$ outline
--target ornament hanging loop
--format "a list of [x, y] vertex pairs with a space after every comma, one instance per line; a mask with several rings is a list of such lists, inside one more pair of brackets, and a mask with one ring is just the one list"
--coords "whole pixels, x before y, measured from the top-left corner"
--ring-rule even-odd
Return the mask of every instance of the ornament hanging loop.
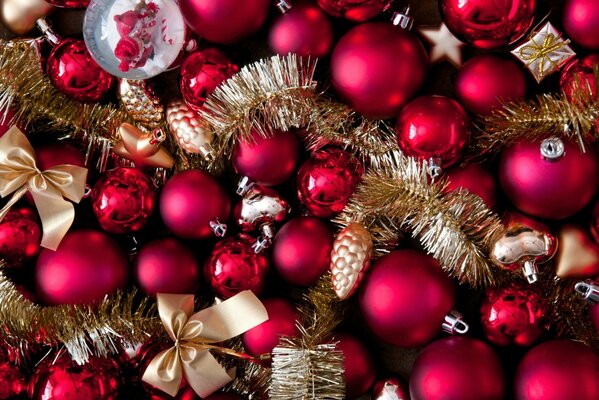
[[599, 284], [591, 280], [587, 280], [585, 281], [579, 282], [575, 284], [575, 291], [582, 296], [584, 300], [594, 305], [599, 303]]
[[540, 148], [541, 155], [545, 160], [552, 161], [557, 161], [565, 155], [565, 147], [563, 142], [560, 138], [556, 137], [552, 137], [542, 141]]
[[459, 312], [455, 310], [451, 310], [444, 318], [444, 322], [442, 324], [442, 330], [447, 333], [454, 335], [458, 334], [462, 335], [468, 332], [469, 326], [463, 319], [463, 315]]
[[278, 0], [276, 4], [276, 6], [282, 14], [286, 14], [292, 7], [292, 5], [289, 1], [283, 0]]
[[428, 161], [427, 170], [430, 177], [434, 180], [439, 177], [442, 173], [441, 160], [440, 158], [435, 158], [431, 157]]
[[414, 22], [413, 18], [410, 14], [410, 7], [411, 6], [407, 5], [400, 10], [402, 11], [394, 12], [391, 20], [392, 24], [406, 30], [411, 30], [413, 26]]
[[49, 21], [45, 18], [39, 18], [36, 22], [38, 29], [43, 33], [45, 37], [53, 46], [58, 45], [61, 40], [61, 37], [55, 33]]

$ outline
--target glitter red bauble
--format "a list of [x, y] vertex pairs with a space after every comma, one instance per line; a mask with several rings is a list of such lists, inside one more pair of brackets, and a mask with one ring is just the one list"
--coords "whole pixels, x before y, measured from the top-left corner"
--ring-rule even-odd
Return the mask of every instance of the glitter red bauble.
[[334, 232], [326, 222], [315, 217], [297, 217], [286, 223], [279, 231], [275, 238], [273, 249], [273, 263], [280, 275], [287, 281], [293, 284], [307, 286], [314, 284], [329, 268], [331, 251], [333, 246]]
[[426, 160], [440, 158], [442, 167], [447, 167], [454, 164], [460, 159], [469, 139], [469, 129], [470, 119], [460, 104], [450, 98], [442, 96], [423, 96], [409, 102], [402, 110], [397, 121], [396, 128], [398, 144], [403, 152], [407, 155]]
[[480, 0], [439, 0], [443, 20], [452, 33], [459, 39], [475, 47], [486, 49], [491, 49], [509, 45], [515, 42], [526, 34], [532, 26], [535, 15], [536, 0], [502, 0], [498, 1]]
[[267, 311], [269, 320], [245, 332], [242, 336], [244, 348], [252, 355], [258, 355], [272, 352], [273, 348], [277, 346], [281, 336], [296, 336], [299, 334], [296, 324], [300, 317], [295, 307], [291, 303], [284, 299], [280, 298], [263, 299], [262, 302]]
[[423, 83], [427, 69], [428, 59], [421, 42], [411, 33], [393, 25], [381, 22], [360, 24], [349, 31], [341, 38], [333, 52], [331, 62], [331, 80], [336, 92], [357, 112], [368, 118], [383, 119], [397, 116], [401, 108], [413, 96]]
[[589, 49], [599, 49], [599, 3], [594, 0], [567, 0], [565, 3], [562, 16], [563, 20], [563, 25], [568, 37], [579, 45]]
[[504, 102], [522, 99], [526, 94], [527, 87], [525, 75], [522, 67], [512, 60], [488, 54], [476, 56], [469, 60], [460, 68], [455, 81], [455, 95], [459, 102], [470, 112], [476, 114], [488, 115], [494, 110], [502, 107]]
[[391, 344], [402, 347], [412, 347], [424, 345], [435, 337], [441, 330], [445, 315], [453, 308], [455, 299], [453, 283], [443, 271], [435, 259], [421, 251], [405, 249], [392, 252], [378, 259], [371, 268], [360, 288], [359, 300], [362, 313], [370, 329], [381, 339]]
[[103, 98], [106, 93], [110, 90], [114, 82], [114, 77], [103, 69], [94, 61], [83, 40], [77, 39], [64, 39], [54, 48], [48, 57], [46, 67], [46, 72], [50, 80], [57, 90], [75, 100], [83, 102], [97, 102]]
[[367, 347], [361, 342], [353, 336], [346, 334], [336, 334], [331, 341], [337, 342], [336, 350], [342, 351], [344, 360], [345, 386], [347, 399], [354, 399], [366, 393], [373, 384], [376, 376], [376, 367]]
[[239, 71], [238, 66], [233, 63], [225, 53], [214, 47], [209, 47], [192, 52], [188, 55], [183, 62], [180, 71], [180, 88], [183, 98], [188, 106], [196, 111], [200, 110], [207, 98], [214, 90], [219, 85], [224, 81]]
[[590, 348], [581, 343], [568, 340], [552, 340], [538, 345], [529, 351], [520, 362], [516, 372], [514, 387], [517, 400], [560, 400], [565, 399], [592, 400], [596, 399], [599, 392], [599, 356]]
[[219, 220], [222, 224], [228, 220], [231, 209], [231, 200], [228, 194], [216, 179], [206, 172], [199, 170], [187, 170], [176, 175], [167, 181], [162, 191], [160, 199], [160, 212], [165, 225], [176, 235], [184, 238], [195, 239], [204, 239], [210, 237], [212, 233], [209, 222]]
[[89, 4], [91, 0], [45, 0], [49, 3], [56, 7], [62, 8], [75, 9], [81, 9], [86, 8]]
[[0, 400], [8, 400], [16, 398], [24, 393], [26, 388], [26, 380], [24, 375], [18, 366], [7, 360], [0, 360]]
[[423, 349], [418, 356], [411, 372], [409, 383], [411, 400], [500, 400], [504, 398], [505, 387], [503, 370], [499, 359], [490, 346], [479, 340], [467, 337], [448, 337], [434, 342]]
[[445, 176], [447, 183], [446, 192], [462, 189], [468, 190], [471, 193], [478, 195], [484, 202], [488, 208], [494, 208], [496, 204], [497, 187], [494, 175], [485, 168], [479, 164], [469, 164], [465, 166], [456, 166], [446, 171]]
[[241, 2], [237, 0], [179, 0], [179, 4], [186, 23], [192, 30], [208, 41], [224, 44], [231, 44], [256, 32], [263, 24], [267, 16], [271, 2], [267, 0], [248, 0]]
[[298, 198], [310, 213], [318, 217], [329, 218], [341, 212], [345, 207], [360, 181], [363, 173], [363, 167], [360, 161], [350, 153], [337, 148], [327, 148], [315, 151], [309, 159], [305, 161], [299, 169], [297, 178]]
[[351, 21], [362, 22], [370, 19], [380, 14], [389, 8], [392, 2], [391, 0], [318, 0], [318, 3], [321, 8], [331, 15], [337, 17], [342, 17]]
[[596, 152], [588, 147], [586, 153], [581, 153], [577, 144], [570, 142], [564, 142], [565, 155], [557, 160], [545, 160], [540, 153], [540, 142], [527, 142], [521, 141], [505, 149], [501, 155], [499, 169], [499, 177], [502, 188], [511, 201], [519, 210], [538, 218], [553, 219], [563, 219], [575, 214], [590, 202], [597, 190], [599, 183], [599, 162]]
[[41, 231], [36, 213], [32, 210], [28, 208], [20, 208], [9, 211], [5, 217], [0, 223], [0, 259], [5, 261], [8, 268], [21, 266], [22, 263], [35, 257], [40, 252]]
[[204, 268], [205, 278], [216, 295], [223, 299], [229, 298], [245, 290], [250, 290], [259, 296], [264, 287], [266, 277], [270, 268], [270, 260], [264, 253], [256, 254], [252, 248], [255, 239], [248, 235], [241, 234], [235, 237], [226, 238], [215, 245], [210, 256], [206, 261]]
[[128, 265], [126, 257], [115, 241], [105, 234], [94, 230], [80, 230], [68, 233], [63, 239], [56, 251], [43, 249], [38, 259], [35, 270], [35, 278], [38, 296], [47, 304], [86, 304], [101, 300], [105, 295], [126, 287], [128, 279]]

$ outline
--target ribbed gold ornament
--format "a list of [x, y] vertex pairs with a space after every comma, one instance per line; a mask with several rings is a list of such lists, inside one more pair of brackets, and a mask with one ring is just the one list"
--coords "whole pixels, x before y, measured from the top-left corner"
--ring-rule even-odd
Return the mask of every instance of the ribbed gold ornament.
[[135, 80], [119, 79], [118, 95], [121, 102], [134, 121], [145, 128], [150, 131], [160, 127], [164, 121], [164, 107], [160, 100], [155, 94], [149, 83], [144, 80]]
[[183, 100], [179, 99], [174, 99], [169, 102], [166, 113], [169, 129], [178, 144], [184, 151], [202, 155], [205, 159], [209, 160], [214, 158], [214, 151], [211, 145], [214, 138], [214, 134], [209, 125], [202, 117], [189, 108]]

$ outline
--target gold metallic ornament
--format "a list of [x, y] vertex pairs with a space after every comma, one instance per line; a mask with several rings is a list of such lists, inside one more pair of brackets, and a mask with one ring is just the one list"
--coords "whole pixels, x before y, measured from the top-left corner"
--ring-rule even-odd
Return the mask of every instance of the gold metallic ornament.
[[594, 278], [599, 276], [599, 246], [594, 242], [586, 231], [580, 227], [573, 225], [565, 225], [560, 230], [558, 236], [560, 241], [560, 245], [557, 257], [556, 275], [561, 279], [578, 278]]
[[175, 162], [171, 154], [166, 149], [161, 146], [161, 142], [165, 140], [164, 132], [160, 130], [155, 130], [149, 134], [141, 131], [132, 125], [123, 122], [118, 130], [120, 138], [116, 145], [112, 149], [114, 153], [124, 158], [132, 161], [138, 166], [144, 166], [168, 168], [172, 168]]
[[189, 108], [183, 100], [179, 99], [175, 99], [170, 101], [167, 107], [167, 120], [170, 132], [175, 138], [179, 146], [186, 152], [200, 154], [208, 160], [213, 159], [215, 155], [211, 144], [214, 138], [214, 133], [207, 122], [199, 115]]
[[0, 0], [0, 22], [9, 30], [16, 34], [22, 35], [27, 33], [35, 27], [38, 19], [42, 18], [52, 13], [55, 8], [44, 0]]
[[119, 79], [118, 94], [120, 100], [132, 118], [136, 122], [149, 130], [155, 129], [161, 126], [164, 120], [164, 107], [160, 100], [155, 94], [149, 82], [145, 80], [135, 80]]

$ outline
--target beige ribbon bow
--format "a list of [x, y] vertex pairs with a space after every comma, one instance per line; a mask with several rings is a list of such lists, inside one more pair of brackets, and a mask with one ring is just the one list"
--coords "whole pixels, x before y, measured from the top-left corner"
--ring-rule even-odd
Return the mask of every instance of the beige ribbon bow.
[[258, 298], [250, 291], [246, 290], [221, 303], [198, 312], [192, 315], [194, 307], [194, 295], [158, 294], [157, 299], [159, 314], [169, 336], [175, 342], [173, 347], [159, 353], [149, 364], [142, 379], [146, 382], [174, 397], [179, 390], [183, 377], [198, 395], [203, 398], [209, 395], [233, 380], [234, 376], [223, 368], [208, 350], [217, 347], [212, 345], [235, 337], [268, 320], [268, 315], [265, 308]]
[[9, 201], [0, 211], [0, 221], [5, 217], [9, 210], [27, 191], [31, 193], [39, 213], [43, 229], [42, 246], [55, 251], [73, 222], [75, 213], [73, 205], [65, 198], [77, 203], [84, 197], [87, 169], [72, 165], [59, 165], [42, 172], [37, 168], [34, 150], [26, 137], [17, 127], [13, 126], [0, 139], [0, 196], [5, 197], [14, 193]]

